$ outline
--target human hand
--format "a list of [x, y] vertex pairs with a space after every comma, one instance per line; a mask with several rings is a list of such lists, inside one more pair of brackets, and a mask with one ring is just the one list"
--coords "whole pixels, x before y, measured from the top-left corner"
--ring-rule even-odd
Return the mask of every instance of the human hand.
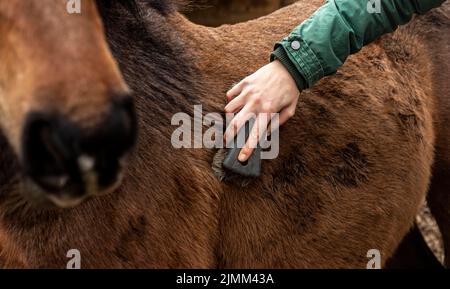
[[265, 135], [273, 113], [280, 113], [279, 118], [279, 124], [282, 125], [288, 120], [295, 115], [296, 108], [300, 93], [295, 81], [281, 62], [275, 60], [244, 79], [227, 93], [227, 98], [229, 102], [225, 108], [225, 113], [237, 113], [226, 130], [224, 138], [226, 142], [233, 139], [245, 123], [256, 115], [256, 120], [248, 139], [238, 158], [240, 162], [245, 162], [251, 155], [261, 138]]

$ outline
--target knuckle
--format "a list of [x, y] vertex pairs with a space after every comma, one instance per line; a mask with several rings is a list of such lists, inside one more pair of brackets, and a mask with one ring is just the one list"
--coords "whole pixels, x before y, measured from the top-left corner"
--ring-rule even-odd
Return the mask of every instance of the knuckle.
[[290, 119], [291, 118], [295, 116], [295, 110], [289, 110], [287, 111], [287, 115]]
[[255, 92], [255, 87], [253, 85], [249, 84], [248, 84], [245, 89], [245, 91], [247, 95], [248, 96], [252, 96], [254, 95], [256, 91]]
[[262, 102], [263, 97], [261, 93], [257, 92], [253, 94], [252, 99], [252, 103], [255, 105], [260, 105]]
[[251, 79], [248, 77], [244, 78], [242, 81], [242, 85], [247, 86], [249, 86], [251, 83]]
[[270, 101], [266, 102], [265, 102], [262, 107], [262, 112], [267, 113], [269, 113], [273, 111], [274, 109], [273, 103]]

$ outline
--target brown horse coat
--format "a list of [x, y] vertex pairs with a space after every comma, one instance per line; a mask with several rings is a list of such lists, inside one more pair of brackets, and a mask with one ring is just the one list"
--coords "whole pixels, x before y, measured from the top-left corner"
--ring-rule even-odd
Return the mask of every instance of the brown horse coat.
[[[436, 147], [440, 158], [437, 169], [445, 176], [450, 162], [447, 151], [448, 143], [443, 136], [448, 135], [449, 87], [446, 83], [448, 77], [450, 10], [448, 3], [425, 16], [418, 17], [409, 24], [351, 57], [338, 73], [319, 82], [314, 89], [302, 93], [296, 116], [281, 129], [281, 151], [278, 159], [264, 162], [262, 177], [243, 188], [232, 183], [220, 183], [210, 168], [215, 151], [210, 149], [176, 150], [172, 148], [170, 118], [177, 112], [192, 112], [194, 104], [203, 104], [205, 112], [222, 112], [225, 100], [224, 94], [231, 85], [267, 62], [272, 45], [318, 8], [323, 1], [300, 1], [261, 19], [215, 29], [194, 25], [178, 13], [169, 1], [137, 1], [137, 6], [123, 5], [125, 1], [98, 1], [110, 45], [128, 84], [134, 91], [140, 122], [139, 142], [120, 189], [112, 194], [90, 200], [71, 210], [42, 211], [26, 205], [14, 205], [13, 197], [19, 189], [9, 170], [0, 170], [0, 264], [4, 267], [65, 267], [67, 250], [78, 249], [82, 254], [82, 267], [169, 268], [185, 267], [206, 268], [339, 268], [343, 267], [366, 268], [368, 249], [379, 249], [384, 264], [413, 223], [414, 217], [425, 198], [430, 181]], [[2, 143], [1, 167], [15, 162]], [[441, 191], [448, 182], [448, 178], [441, 183]]]

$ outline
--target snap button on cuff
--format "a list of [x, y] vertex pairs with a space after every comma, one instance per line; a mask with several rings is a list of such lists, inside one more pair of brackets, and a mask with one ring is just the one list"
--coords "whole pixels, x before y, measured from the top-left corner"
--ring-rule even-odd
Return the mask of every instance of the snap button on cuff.
[[299, 50], [301, 45], [300, 42], [301, 41], [296, 41], [298, 40], [294, 41], [291, 43], [291, 48], [294, 50]]

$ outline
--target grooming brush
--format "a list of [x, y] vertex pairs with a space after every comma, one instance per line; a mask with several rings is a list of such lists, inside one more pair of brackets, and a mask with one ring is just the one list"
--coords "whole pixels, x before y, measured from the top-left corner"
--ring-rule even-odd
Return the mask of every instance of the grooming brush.
[[261, 173], [261, 148], [258, 143], [258, 146], [254, 150], [252, 154], [249, 159], [245, 162], [239, 162], [238, 157], [242, 148], [238, 148], [238, 139], [243, 139], [245, 135], [245, 142], [247, 142], [252, 128], [255, 123], [254, 118], [245, 124], [233, 140], [234, 144], [231, 149], [231, 144], [227, 144], [228, 148], [226, 152], [224, 161], [223, 166], [225, 169], [237, 174], [247, 177], [259, 177]]

